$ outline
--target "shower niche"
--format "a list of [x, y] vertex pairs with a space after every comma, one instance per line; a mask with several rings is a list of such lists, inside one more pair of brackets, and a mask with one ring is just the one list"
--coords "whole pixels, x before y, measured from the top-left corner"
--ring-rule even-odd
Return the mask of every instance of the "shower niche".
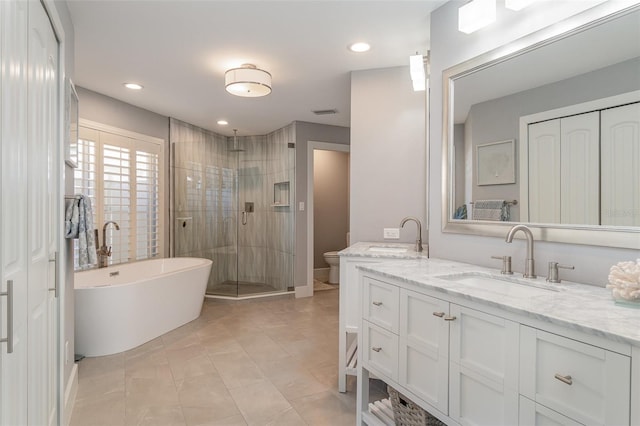
[[278, 182], [274, 183], [273, 194], [273, 200], [272, 207], [289, 207], [290, 203], [289, 201], [290, 193], [290, 185], [289, 180], [285, 182]]
[[[172, 210], [171, 217], [176, 219], [171, 227], [173, 255], [209, 258], [213, 263], [206, 295], [239, 298], [282, 293], [293, 287], [294, 249], [294, 212], [290, 206], [295, 174], [295, 150], [288, 147], [294, 136], [292, 125], [266, 135], [230, 138], [172, 119], [170, 135], [171, 149]], [[176, 218], [192, 217], [185, 228]]]

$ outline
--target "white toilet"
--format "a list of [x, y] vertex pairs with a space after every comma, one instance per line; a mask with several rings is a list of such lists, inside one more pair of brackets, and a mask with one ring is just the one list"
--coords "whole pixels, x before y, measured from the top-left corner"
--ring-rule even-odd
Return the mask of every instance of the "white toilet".
[[[329, 284], [339, 284], [340, 276], [340, 258], [337, 251], [331, 251], [329, 252], [325, 252], [323, 255], [326, 262], [330, 266], [329, 275]], [[348, 231], [346, 237], [347, 247], [349, 246], [350, 234]]]
[[339, 284], [340, 266], [340, 258], [337, 251], [330, 251], [323, 254], [325, 261], [329, 264], [330, 268], [329, 273], [329, 284]]

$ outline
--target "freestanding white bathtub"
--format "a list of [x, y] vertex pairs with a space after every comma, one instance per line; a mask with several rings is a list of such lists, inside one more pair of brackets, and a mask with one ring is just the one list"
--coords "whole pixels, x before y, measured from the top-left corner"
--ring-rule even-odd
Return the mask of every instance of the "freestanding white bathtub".
[[199, 317], [201, 310], [212, 261], [207, 259], [193, 258], [167, 258], [142, 261], [75, 273], [75, 353], [90, 357], [114, 354], [134, 348]]

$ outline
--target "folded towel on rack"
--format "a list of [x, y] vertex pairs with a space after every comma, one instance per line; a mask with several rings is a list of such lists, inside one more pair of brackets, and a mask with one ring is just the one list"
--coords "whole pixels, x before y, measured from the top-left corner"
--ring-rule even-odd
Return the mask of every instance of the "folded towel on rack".
[[89, 197], [82, 195], [76, 195], [66, 210], [65, 219], [65, 239], [77, 238], [79, 241], [79, 266], [83, 268], [97, 263], [97, 254], [95, 248], [96, 243], [95, 239], [91, 201]]
[[480, 220], [507, 221], [510, 219], [510, 209], [509, 204], [504, 200], [478, 200], [473, 203], [473, 220]]

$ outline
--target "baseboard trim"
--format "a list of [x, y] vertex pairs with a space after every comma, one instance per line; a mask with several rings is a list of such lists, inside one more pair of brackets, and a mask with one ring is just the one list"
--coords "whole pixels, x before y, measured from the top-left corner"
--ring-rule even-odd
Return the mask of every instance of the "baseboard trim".
[[74, 363], [71, 373], [70, 378], [67, 384], [65, 391], [65, 396], [64, 417], [63, 421], [65, 426], [70, 424], [71, 419], [77, 393], [78, 389], [78, 364]]
[[295, 297], [298, 298], [308, 297], [312, 297], [313, 295], [314, 290], [313, 283], [309, 284], [311, 285], [301, 286], [296, 286], [295, 289]]

